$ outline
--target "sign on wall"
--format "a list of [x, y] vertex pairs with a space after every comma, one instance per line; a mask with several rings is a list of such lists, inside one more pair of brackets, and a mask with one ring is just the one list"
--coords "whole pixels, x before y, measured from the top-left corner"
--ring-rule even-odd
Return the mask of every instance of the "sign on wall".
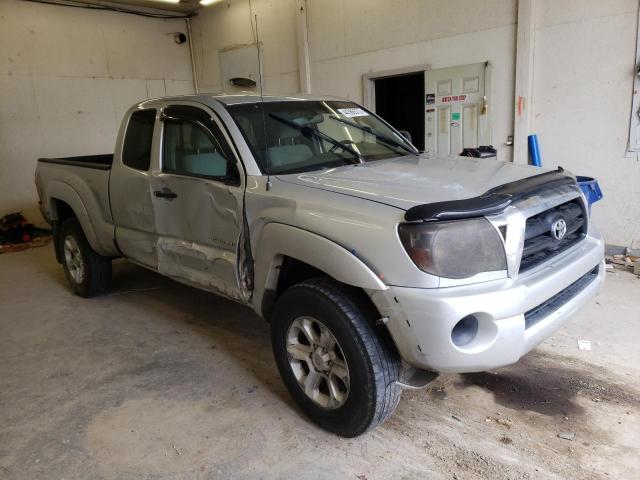
[[463, 102], [467, 99], [467, 95], [465, 94], [459, 94], [461, 95], [456, 95], [444, 96], [440, 98], [440, 102], [443, 103], [456, 103]]

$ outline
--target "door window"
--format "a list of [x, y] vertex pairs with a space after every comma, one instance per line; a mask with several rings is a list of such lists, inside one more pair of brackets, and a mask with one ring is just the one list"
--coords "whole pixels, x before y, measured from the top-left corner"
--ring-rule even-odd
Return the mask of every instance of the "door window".
[[[203, 122], [204, 118], [199, 112], [205, 113], [194, 107], [170, 107], [165, 109], [163, 151], [163, 172], [189, 176], [203, 177], [228, 181], [238, 181], [238, 172], [229, 150], [225, 146], [226, 142], [222, 138], [217, 128], [211, 128], [213, 124], [207, 125]], [[191, 109], [198, 111], [194, 113]]]
[[123, 164], [135, 169], [143, 171], [147, 171], [150, 166], [151, 149], [156, 111], [154, 108], [147, 110], [141, 110], [133, 112], [128, 123], [125, 135], [122, 156], [122, 160]]

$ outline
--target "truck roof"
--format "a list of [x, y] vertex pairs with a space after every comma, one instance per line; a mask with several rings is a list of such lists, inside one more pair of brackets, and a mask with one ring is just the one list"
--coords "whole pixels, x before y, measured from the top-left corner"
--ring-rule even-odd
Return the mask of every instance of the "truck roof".
[[143, 101], [139, 103], [140, 108], [151, 102], [160, 100], [165, 101], [171, 101], [188, 100], [204, 104], [209, 105], [215, 102], [230, 105], [264, 102], [295, 101], [305, 101], [313, 100], [320, 101], [324, 100], [343, 101], [347, 99], [325, 95], [300, 94], [290, 95], [278, 95], [268, 94], [262, 95], [245, 92], [238, 94], [219, 94], [215, 93], [209, 94], [198, 94], [162, 97]]

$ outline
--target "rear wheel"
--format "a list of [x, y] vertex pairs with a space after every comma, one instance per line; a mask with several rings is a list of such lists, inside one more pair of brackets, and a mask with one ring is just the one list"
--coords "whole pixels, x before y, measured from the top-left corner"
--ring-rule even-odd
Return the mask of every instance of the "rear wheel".
[[91, 297], [107, 291], [111, 280], [111, 259], [99, 255], [93, 251], [88, 242], [77, 219], [72, 218], [64, 221], [59, 230], [59, 237], [58, 241], [62, 250], [62, 261], [65, 274], [73, 293], [83, 297]]
[[374, 323], [376, 313], [365, 300], [362, 292], [326, 278], [318, 278], [296, 284], [283, 293], [276, 306], [271, 325], [273, 350], [279, 371], [288, 390], [306, 414], [316, 423], [325, 429], [345, 437], [354, 437], [383, 422], [395, 409], [399, 401], [401, 391], [396, 382], [400, 373], [401, 362], [395, 349]]

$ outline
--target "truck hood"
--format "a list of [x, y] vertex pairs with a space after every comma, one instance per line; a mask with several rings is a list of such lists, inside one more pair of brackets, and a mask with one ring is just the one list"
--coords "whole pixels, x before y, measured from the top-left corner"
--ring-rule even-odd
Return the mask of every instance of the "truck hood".
[[536, 167], [520, 165], [489, 159], [424, 154], [420, 156], [407, 156], [355, 165], [344, 166], [323, 171], [277, 176], [283, 181], [362, 198], [396, 207], [405, 210], [417, 205], [445, 201], [465, 199], [480, 196], [492, 188], [549, 171]]

